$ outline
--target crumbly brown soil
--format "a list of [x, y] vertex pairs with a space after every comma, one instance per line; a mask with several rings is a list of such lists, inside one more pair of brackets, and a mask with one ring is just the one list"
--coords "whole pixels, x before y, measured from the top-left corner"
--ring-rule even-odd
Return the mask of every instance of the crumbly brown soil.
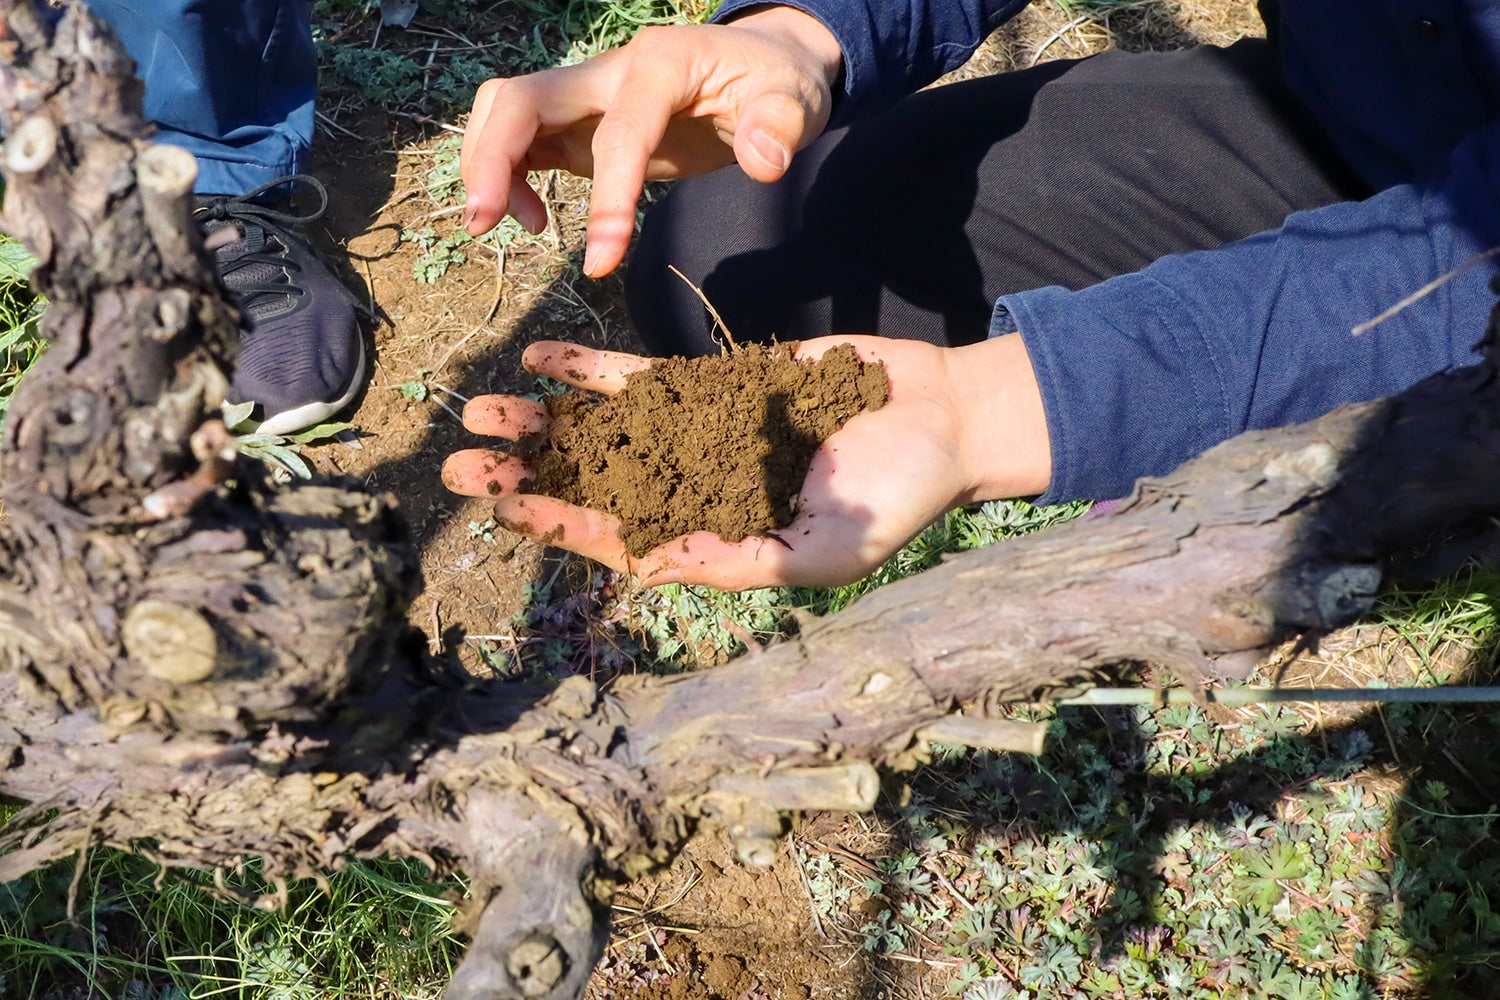
[[795, 514], [796, 499], [816, 449], [858, 411], [883, 407], [890, 396], [884, 365], [862, 362], [851, 345], [836, 346], [816, 362], [798, 362], [792, 344], [750, 345], [715, 357], [665, 359], [627, 377], [625, 389], [607, 398], [577, 390], [547, 400], [554, 422], [550, 434], [521, 441], [518, 452], [537, 473], [530, 489], [618, 517], [627, 550], [636, 557], [673, 538], [698, 530], [709, 530], [732, 542], [790, 525]]

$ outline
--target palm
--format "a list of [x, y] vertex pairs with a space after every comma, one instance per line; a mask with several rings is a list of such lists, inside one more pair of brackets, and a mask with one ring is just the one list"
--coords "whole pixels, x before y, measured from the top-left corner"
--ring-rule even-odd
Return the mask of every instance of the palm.
[[[892, 397], [886, 408], [857, 415], [816, 452], [802, 489], [796, 521], [778, 534], [790, 546], [773, 554], [780, 582], [806, 584], [843, 584], [866, 574], [962, 498], [967, 486], [960, 478], [955, 447], [958, 419], [946, 390], [946, 375], [938, 349], [909, 341], [850, 338], [860, 342], [862, 356], [884, 359], [892, 376]], [[815, 353], [841, 337], [808, 342], [804, 350]], [[762, 563], [769, 553], [759, 543], [755, 543]], [[737, 567], [736, 572], [754, 574], [756, 566]]]
[[[866, 574], [949, 507], [967, 497], [955, 449], [960, 418], [953, 400], [942, 352], [928, 344], [871, 337], [809, 340], [799, 353], [814, 358], [836, 343], [853, 342], [864, 358], [886, 362], [892, 398], [885, 408], [855, 416], [816, 452], [801, 492], [797, 518], [772, 539], [757, 538], [731, 543], [701, 531], [666, 543], [636, 561], [626, 556], [614, 518], [548, 498], [515, 493], [526, 472], [515, 460], [487, 449], [455, 453], [444, 466], [444, 480], [459, 493], [498, 496], [496, 514], [510, 527], [637, 574], [647, 585], [689, 581], [731, 590], [782, 584], [824, 585], [848, 582]], [[648, 363], [643, 359], [542, 343], [527, 358], [532, 370], [604, 392], [617, 391], [627, 373]], [[486, 397], [471, 403], [464, 416], [471, 429], [513, 438], [545, 427], [544, 415], [511, 397]]]

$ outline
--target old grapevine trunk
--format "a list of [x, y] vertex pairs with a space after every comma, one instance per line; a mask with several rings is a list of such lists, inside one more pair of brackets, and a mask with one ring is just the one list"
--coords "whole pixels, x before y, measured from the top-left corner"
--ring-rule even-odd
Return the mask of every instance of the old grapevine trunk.
[[786, 643], [719, 670], [670, 679], [633, 678], [604, 692], [576, 679], [547, 694], [445, 682], [403, 617], [419, 576], [405, 526], [386, 500], [341, 483], [275, 486], [237, 462], [217, 413], [238, 328], [188, 216], [192, 159], [147, 143], [132, 68], [98, 26], [76, 8], [54, 23], [25, 2], [1, 0], [0, 109], [6, 123], [4, 228], [36, 251], [52, 347], [11, 405], [0, 462], [0, 490], [9, 519], [0, 525], [0, 794], [30, 802], [0, 839], [0, 882], [96, 842], [145, 851], [165, 866], [214, 866], [258, 854], [274, 879], [312, 875], [351, 855], [403, 854], [474, 877], [473, 944], [448, 993], [458, 998], [576, 997], [602, 950], [611, 886], [667, 860], [698, 829], [727, 827], [747, 862], [766, 860], [788, 810], [870, 808], [878, 769], [913, 766], [930, 738], [1023, 748], [1037, 735], [985, 719], [987, 705], [1032, 697], [1125, 660], [1157, 660], [1195, 683], [1208, 656], [1260, 647], [1298, 630], [1336, 627], [1366, 608], [1386, 560], [1422, 543], [1435, 553], [1500, 508], [1500, 391], [1490, 362], [1300, 427], [1242, 437], [1138, 491], [1119, 512], [974, 554], [871, 596]]

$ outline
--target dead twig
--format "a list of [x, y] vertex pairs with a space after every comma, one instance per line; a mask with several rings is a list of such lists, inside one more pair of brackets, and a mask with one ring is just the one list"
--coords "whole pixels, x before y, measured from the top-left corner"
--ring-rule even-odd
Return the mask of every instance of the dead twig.
[[490, 306], [486, 313], [484, 322], [488, 323], [493, 320], [504, 300], [505, 278], [505, 269], [507, 256], [505, 246], [500, 246], [496, 252], [496, 266], [495, 289], [494, 297]]
[[1479, 264], [1500, 254], [1500, 244], [1471, 257], [1453, 269], [1430, 282], [1375, 317], [1352, 328], [1351, 333], [1356, 336], [1364, 333], [1388, 319], [1393, 317], [1439, 288], [1449, 281], [1460, 276]]
[[674, 265], [669, 265], [669, 270], [683, 281], [699, 299], [711, 315], [716, 329], [721, 330], [729, 344], [728, 351], [734, 351], [738, 349], [730, 330], [714, 306], [701, 289], [689, 279]]
[[805, 869], [798, 841], [792, 837], [791, 848], [791, 854], [796, 864], [799, 877], [808, 899], [812, 921], [815, 929], [820, 937], [825, 941], [830, 940], [823, 926]]

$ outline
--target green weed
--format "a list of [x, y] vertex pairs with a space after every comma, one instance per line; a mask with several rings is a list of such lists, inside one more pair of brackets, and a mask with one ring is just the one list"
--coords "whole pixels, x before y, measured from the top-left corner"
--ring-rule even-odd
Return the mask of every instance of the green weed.
[[0, 234], [0, 419], [2, 419], [20, 379], [32, 366], [40, 355], [44, 345], [38, 331], [38, 323], [47, 303], [29, 289], [29, 273], [35, 262], [28, 251], [13, 239]]
[[747, 641], [761, 646], [786, 635], [793, 604], [786, 589], [776, 587], [730, 594], [708, 588], [672, 584], [640, 592], [622, 600], [622, 610], [628, 622], [645, 635], [651, 657], [664, 669], [681, 669], [683, 664], [694, 665], [719, 663], [745, 650]]
[[[804, 846], [802, 856], [812, 898], [827, 925], [879, 898], [877, 918], [858, 925], [844, 917], [849, 946], [956, 967], [947, 989], [968, 999], [1029, 996], [1074, 1000], [1110, 997], [1370, 997], [1405, 994], [1410, 983], [1449, 984], [1484, 973], [1494, 959], [1500, 921], [1490, 904], [1500, 880], [1500, 845], [1492, 841], [1500, 808], [1471, 810], [1474, 798], [1441, 779], [1408, 791], [1405, 803], [1369, 783], [1374, 744], [1362, 724], [1315, 736], [1276, 721], [1247, 744], [1226, 742], [1224, 729], [1190, 705], [1162, 709], [1056, 710], [1050, 749], [1040, 758], [948, 749], [939, 765], [915, 777], [906, 804], [883, 807], [897, 838], [872, 881], [840, 855]], [[1488, 714], [1450, 745], [1470, 751], [1487, 744], [1500, 719]]]
[[1420, 659], [1431, 680], [1435, 680], [1434, 663], [1445, 649], [1476, 650], [1494, 642], [1500, 606], [1500, 573], [1474, 564], [1426, 589], [1397, 588], [1382, 595], [1371, 616], [1396, 632]]
[[[276, 914], [221, 898], [209, 873], [181, 872], [156, 882], [160, 872], [143, 858], [114, 851], [92, 851], [80, 874], [75, 859], [62, 861], [15, 882], [0, 885], [0, 998], [62, 997], [74, 988], [90, 995], [147, 1000], [186, 1000], [190, 997], [274, 998], [324, 1000], [332, 983], [364, 983], [362, 994], [435, 999], [456, 963], [461, 948], [448, 929], [452, 910], [464, 887], [458, 882], [431, 885], [422, 866], [406, 861], [354, 862], [328, 879], [326, 892], [309, 882], [290, 887], [285, 914]], [[269, 891], [252, 863], [237, 873], [225, 873], [228, 891], [250, 895]], [[78, 877], [73, 918], [69, 919], [67, 901]]]
[[473, 237], [462, 229], [455, 230], [447, 236], [440, 238], [432, 227], [424, 227], [417, 229], [403, 229], [400, 234], [401, 242], [411, 242], [420, 252], [413, 264], [413, 278], [420, 284], [432, 284], [444, 275], [450, 267], [464, 263], [468, 257], [460, 248], [473, 241]]
[[290, 434], [265, 434], [258, 431], [258, 426], [251, 416], [255, 403], [248, 401], [240, 404], [228, 405], [224, 408], [224, 423], [233, 434], [241, 454], [268, 464], [278, 481], [286, 482], [293, 478], [310, 479], [314, 472], [301, 452], [305, 445], [333, 440], [354, 430], [354, 425], [346, 422], [327, 422]]
[[[643, 655], [640, 643], [620, 626], [625, 612], [613, 599], [614, 578], [610, 571], [579, 560], [565, 559], [556, 563], [545, 581], [527, 585], [523, 593], [523, 607], [512, 619], [506, 632], [466, 639], [498, 677], [556, 679], [580, 674], [600, 684], [623, 673], [633, 672]], [[582, 566], [588, 577], [582, 586], [569, 586], [559, 581], [565, 569]], [[492, 521], [470, 523], [471, 536], [493, 543]]]

